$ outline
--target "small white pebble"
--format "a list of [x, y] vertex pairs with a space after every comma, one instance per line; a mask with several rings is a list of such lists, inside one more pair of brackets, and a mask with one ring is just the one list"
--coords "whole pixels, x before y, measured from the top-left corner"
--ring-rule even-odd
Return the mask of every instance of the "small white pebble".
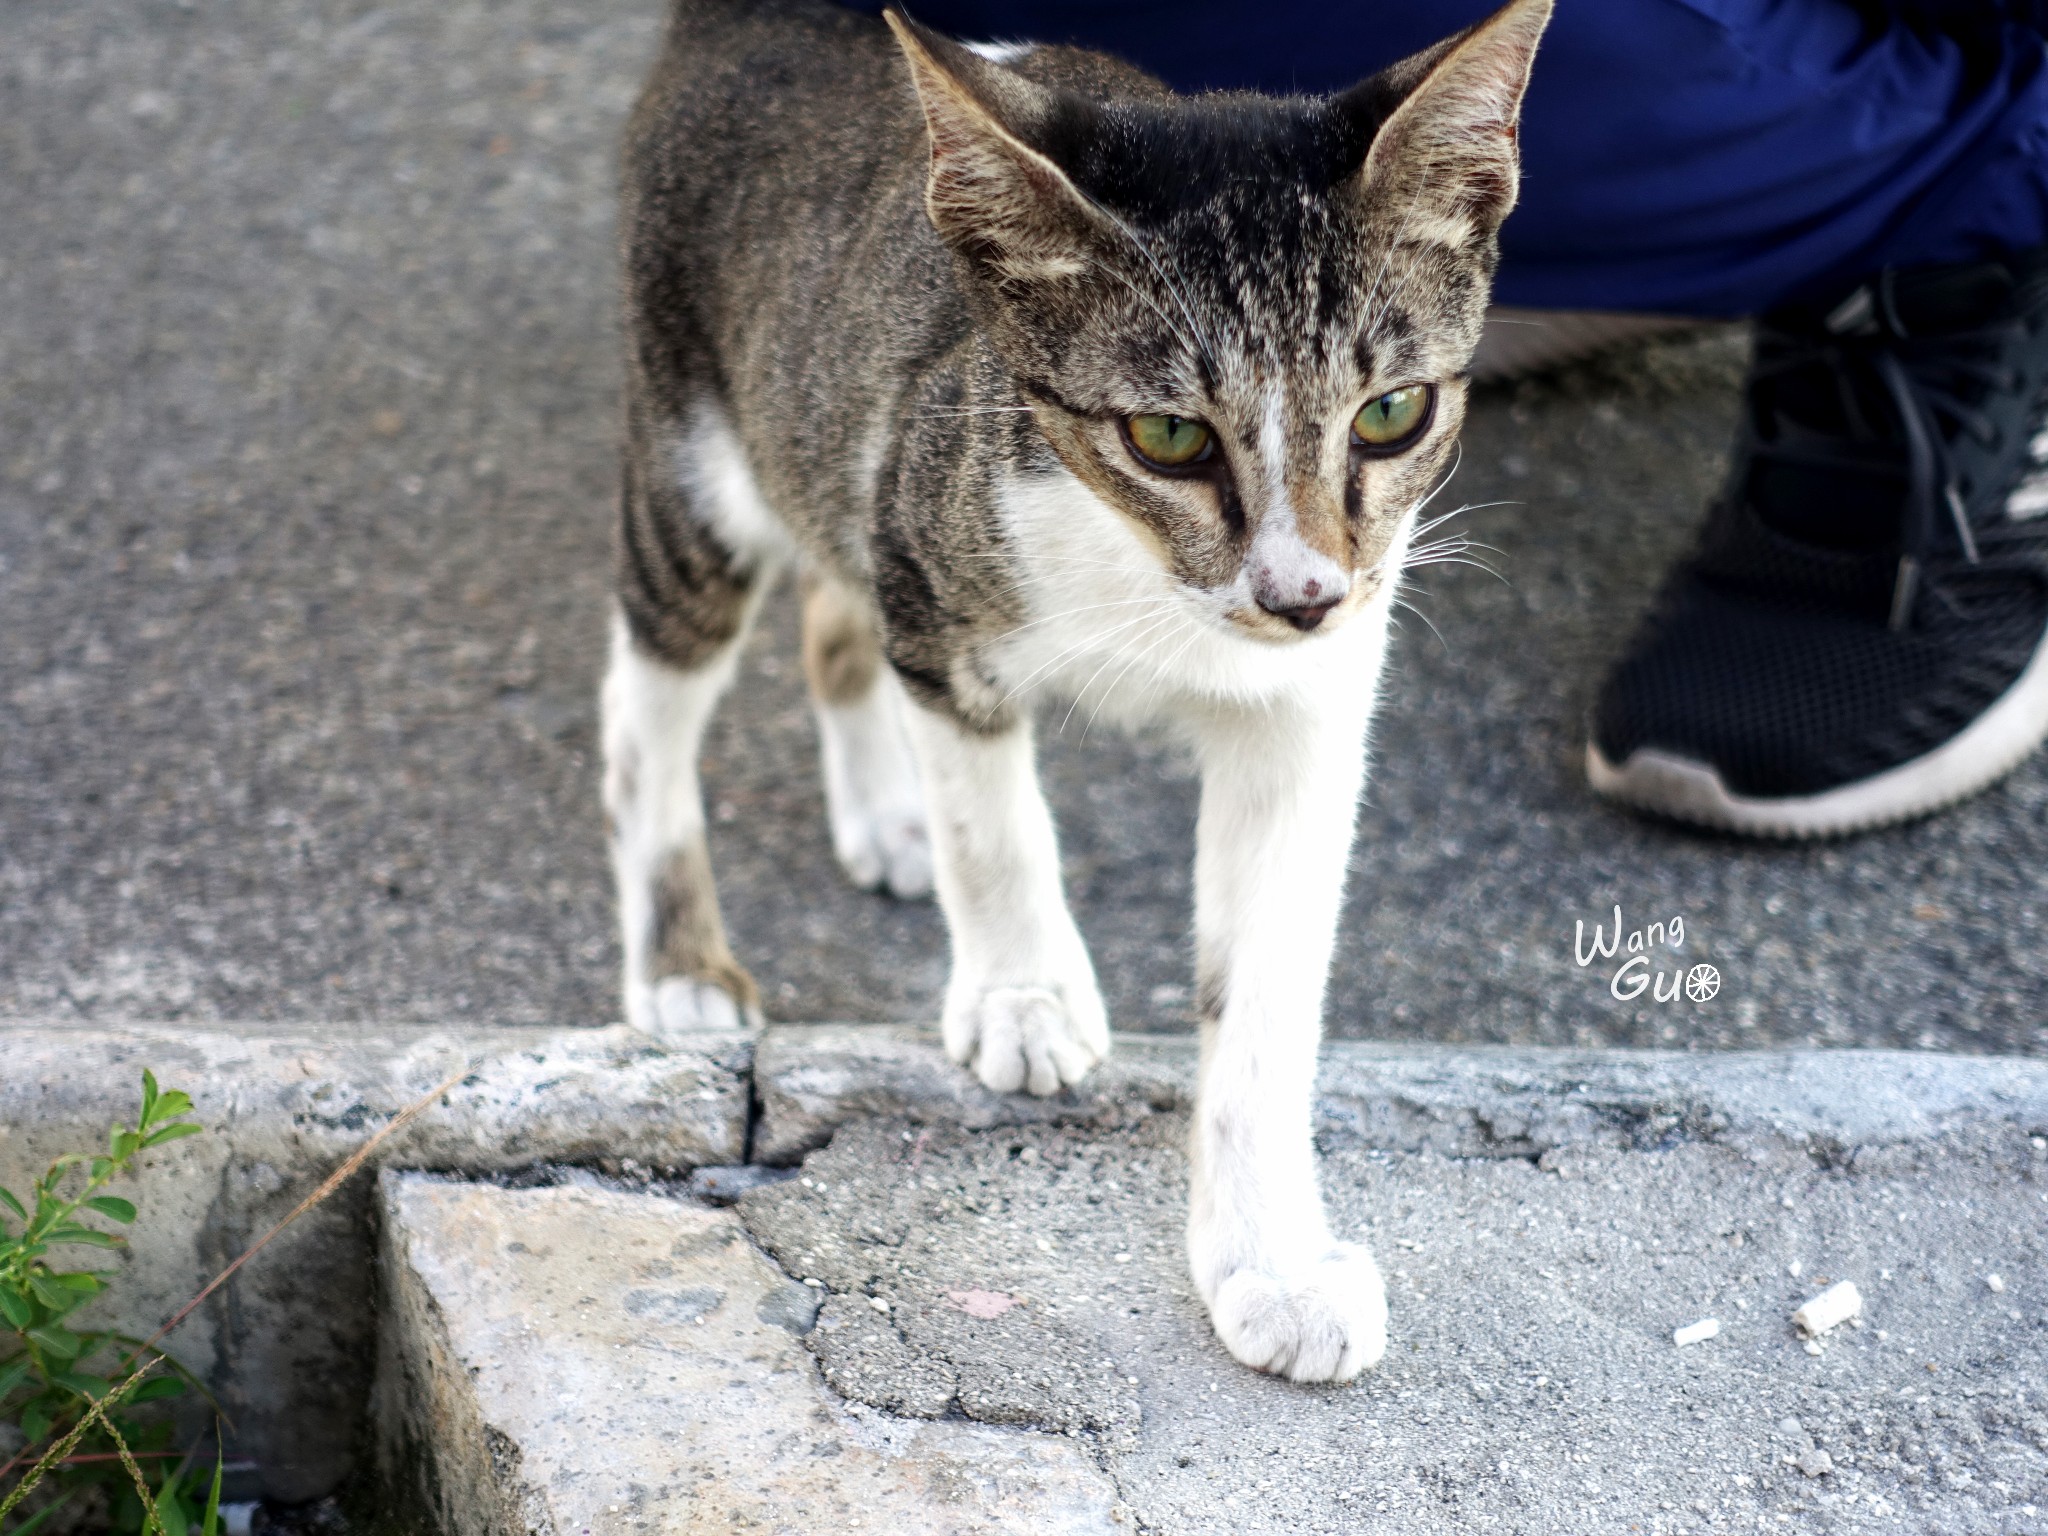
[[1824, 1353], [1823, 1346], [1816, 1340], [1808, 1340], [1804, 1346], [1805, 1352], [1812, 1356], [1819, 1356]]
[[821, 1279], [814, 1277], [805, 1277], [802, 1282], [803, 1285], [816, 1289], [824, 1289], [824, 1283]]
[[1985, 1277], [1985, 1284], [1988, 1289], [1995, 1294], [2002, 1294], [2006, 1288], [2005, 1282], [2000, 1275], [1993, 1273]]
[[891, 1304], [887, 1299], [879, 1296], [869, 1298], [869, 1305], [878, 1312], [886, 1314], [891, 1310]]
[[1797, 1260], [1792, 1260], [1787, 1269], [1788, 1275], [1794, 1278], [1798, 1278], [1802, 1274], [1803, 1265], [1801, 1261]]
[[1128, 1253], [1119, 1253], [1114, 1256], [1114, 1261], [1121, 1264], [1132, 1262], [1132, 1255]]
[[1718, 1318], [1706, 1318], [1689, 1325], [1675, 1329], [1672, 1336], [1675, 1345], [1680, 1348], [1717, 1337], [1722, 1327]]
[[1863, 1302], [1859, 1290], [1853, 1282], [1844, 1280], [1836, 1283], [1809, 1300], [1793, 1314], [1792, 1321], [1801, 1333], [1811, 1338], [1824, 1334], [1841, 1323], [1861, 1314]]

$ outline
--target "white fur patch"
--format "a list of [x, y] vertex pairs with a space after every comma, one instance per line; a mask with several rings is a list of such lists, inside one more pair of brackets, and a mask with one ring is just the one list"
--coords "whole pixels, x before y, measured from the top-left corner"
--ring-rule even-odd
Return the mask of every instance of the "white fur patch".
[[690, 499], [692, 510], [706, 523], [720, 542], [742, 563], [751, 566], [782, 561], [794, 550], [789, 533], [761, 496], [743, 448], [722, 411], [707, 403], [697, 406], [671, 451], [676, 477]]
[[966, 44], [968, 50], [993, 63], [1007, 65], [1020, 61], [1034, 51], [1037, 45], [1029, 42], [1007, 41], [986, 41]]
[[1288, 501], [1285, 483], [1286, 445], [1286, 406], [1284, 386], [1276, 382], [1267, 393], [1259, 433], [1259, 449], [1267, 481], [1270, 512], [1284, 512], [1291, 524], [1294, 512]]
[[851, 705], [816, 705], [830, 823], [836, 856], [856, 887], [887, 890], [901, 899], [925, 896], [932, 890], [932, 855], [918, 773], [906, 733], [903, 711], [908, 707], [894, 674], [884, 667], [867, 699]]

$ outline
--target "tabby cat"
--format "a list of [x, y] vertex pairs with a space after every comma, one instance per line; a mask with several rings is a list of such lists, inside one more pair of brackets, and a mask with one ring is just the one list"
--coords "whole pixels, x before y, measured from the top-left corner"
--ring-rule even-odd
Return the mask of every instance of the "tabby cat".
[[936, 887], [952, 940], [943, 1043], [989, 1089], [1050, 1095], [1084, 1078], [1111, 1043], [1091, 962], [1063, 899], [1054, 828], [1034, 775], [1033, 712], [1051, 697], [1180, 733], [1203, 774], [1195, 866], [1196, 981], [1203, 1042], [1187, 1252], [1221, 1340], [1246, 1364], [1304, 1381], [1349, 1378], [1385, 1350], [1384, 1286], [1366, 1249], [1332, 1237], [1317, 1188], [1309, 1112], [1323, 1000], [1390, 611], [1421, 507], [1450, 466], [1503, 219], [1516, 197], [1519, 105], [1551, 0], [1514, 0], [1490, 19], [1329, 99], [1177, 94], [1117, 60], [1060, 46], [958, 45], [892, 12], [882, 21], [815, 0], [678, 0], [665, 50], [628, 128], [622, 210], [627, 362], [617, 616], [603, 698], [606, 806], [620, 895], [628, 1017], [655, 1035], [759, 1022], [758, 992], [725, 940], [708, 860], [696, 757], [749, 623], [786, 566], [800, 567], [806, 669], [816, 702], [834, 846], [856, 883], [911, 898]]

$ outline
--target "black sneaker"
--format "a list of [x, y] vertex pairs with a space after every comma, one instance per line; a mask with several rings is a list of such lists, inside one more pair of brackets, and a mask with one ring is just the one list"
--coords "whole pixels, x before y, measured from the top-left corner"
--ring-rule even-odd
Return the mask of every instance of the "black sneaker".
[[1744, 834], [1797, 838], [1845, 834], [1926, 814], [1982, 790], [2010, 771], [2048, 734], [2048, 252], [2047, 248], [2002, 262], [1887, 271], [1830, 307], [1775, 313], [1760, 325], [1730, 488], [1711, 510], [1698, 551], [1673, 572], [1631, 648], [1606, 681], [1595, 710], [1587, 767], [1595, 791], [1641, 809]]

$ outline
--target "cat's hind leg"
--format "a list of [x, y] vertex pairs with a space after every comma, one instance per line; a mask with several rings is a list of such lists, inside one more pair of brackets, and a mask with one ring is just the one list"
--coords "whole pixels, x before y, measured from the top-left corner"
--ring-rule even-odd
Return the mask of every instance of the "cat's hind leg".
[[625, 455], [618, 585], [619, 603], [602, 694], [603, 796], [619, 898], [627, 1020], [658, 1038], [706, 1028], [755, 1027], [762, 1021], [758, 989], [728, 945], [709, 859], [698, 764], [704, 729], [733, 676], [737, 653], [760, 599], [780, 570], [786, 547], [780, 528], [762, 506], [738, 444], [717, 414], [707, 406], [681, 431], [653, 431], [633, 422]]
[[818, 724], [830, 827], [836, 856], [852, 882], [861, 889], [886, 891], [899, 898], [923, 897], [932, 890], [932, 858], [918, 773], [906, 733], [902, 688], [883, 658], [873, 615], [834, 578], [806, 570], [803, 581], [803, 658]]

